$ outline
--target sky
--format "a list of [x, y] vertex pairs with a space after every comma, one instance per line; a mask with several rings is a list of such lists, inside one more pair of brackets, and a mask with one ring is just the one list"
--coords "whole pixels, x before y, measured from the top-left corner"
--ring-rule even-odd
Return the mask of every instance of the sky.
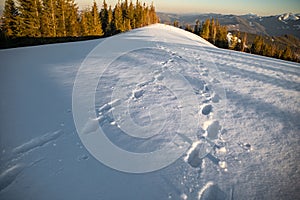
[[[245, 14], [252, 13], [257, 14], [262, 16], [269, 15], [274, 15], [281, 14], [289, 12], [296, 13], [300, 13], [300, 0], [140, 0], [141, 2], [145, 2], [149, 4], [153, 1], [157, 11], [161, 12], [180, 13], [209, 13], [232, 14]], [[92, 5], [93, 0], [74, 0], [82, 7]], [[108, 4], [114, 5], [119, 0], [106, 0]], [[102, 0], [95, 0], [98, 4], [102, 5]], [[137, 0], [133, 0], [134, 3]]]
[[[209, 13], [232, 14], [245, 14], [252, 13], [257, 14], [262, 16], [271, 15], [276, 15], [285, 13], [289, 12], [296, 13], [300, 13], [300, 0], [138, 0], [149, 4], [153, 1], [157, 11], [161, 12], [178, 13]], [[81, 8], [91, 6], [94, 0], [75, 0]], [[115, 5], [118, 0], [106, 0], [108, 4]], [[4, 0], [0, 0], [0, 10], [2, 10], [4, 6]], [[103, 0], [96, 0], [97, 4], [100, 6]], [[137, 0], [133, 0], [134, 3]]]

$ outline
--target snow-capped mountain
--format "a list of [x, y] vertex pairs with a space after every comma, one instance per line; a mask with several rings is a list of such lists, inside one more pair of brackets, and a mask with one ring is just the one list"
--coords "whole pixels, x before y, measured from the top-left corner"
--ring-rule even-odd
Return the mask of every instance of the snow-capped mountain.
[[299, 16], [296, 15], [292, 13], [287, 13], [280, 15], [278, 18], [278, 20], [283, 21], [287, 21], [291, 20], [295, 21], [299, 20]]
[[218, 19], [221, 25], [226, 25], [230, 31], [239, 31], [246, 32], [254, 34], [272, 36], [276, 36], [291, 35], [295, 36], [300, 39], [300, 16], [297, 14], [288, 13], [280, 15], [272, 16], [259, 16], [255, 14], [235, 15], [226, 15], [210, 13], [206, 14], [192, 14], [180, 15], [172, 14], [158, 13], [162, 23], [168, 23], [177, 20], [183, 25], [188, 24], [194, 24], [197, 19], [203, 21], [208, 18], [213, 18]]
[[174, 199], [178, 200], [241, 199], [297, 199], [300, 195], [299, 185], [300, 121], [300, 64], [217, 48], [201, 38], [183, 30], [161, 24], [156, 24], [104, 39], [70, 43], [1, 50], [0, 85], [1, 98], [0, 105], [0, 199], [11, 200], [19, 199], [44, 200], [62, 199], [147, 200], [157, 200]]

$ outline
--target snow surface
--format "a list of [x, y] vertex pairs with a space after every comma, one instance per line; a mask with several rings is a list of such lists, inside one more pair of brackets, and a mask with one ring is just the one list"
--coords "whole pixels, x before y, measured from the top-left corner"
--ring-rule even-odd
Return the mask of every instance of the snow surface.
[[299, 20], [299, 17], [296, 15], [292, 13], [287, 13], [280, 15], [278, 18], [278, 20], [282, 21], [286, 21], [291, 20], [295, 21]]
[[[95, 118], [90, 118], [84, 125], [82, 130], [76, 130], [73, 116], [72, 95], [76, 75], [83, 63], [89, 63], [93, 68], [89, 72], [92, 81], [97, 69], [96, 63], [101, 56], [101, 44], [108, 41], [100, 40], [2, 50], [0, 52], [1, 63], [0, 146], [0, 199], [102, 199], [109, 200], [128, 199], [132, 200], [177, 199], [294, 199], [300, 198], [299, 174], [300, 158], [300, 64], [216, 48], [201, 38], [179, 29], [161, 24], [157, 24], [112, 37], [109, 41], [123, 40], [126, 45], [142, 41], [147, 48], [138, 49], [123, 54], [109, 64], [99, 80], [95, 97]], [[161, 157], [167, 160], [180, 149], [189, 148], [175, 162], [164, 168], [153, 172], [136, 174], [122, 172], [111, 168], [100, 162], [90, 154], [79, 138], [92, 136], [100, 125], [110, 141], [124, 150], [137, 153], [154, 152], [162, 149], [172, 143], [176, 144], [170, 152], [161, 152]], [[187, 87], [182, 83], [188, 83], [193, 94], [184, 91]], [[88, 81], [81, 83], [84, 88], [88, 85]], [[130, 113], [125, 113], [125, 108], [130, 108]], [[171, 74], [180, 74], [183, 79]], [[141, 166], [147, 165], [152, 163], [141, 163]], [[117, 45], [111, 48], [122, 48]]]

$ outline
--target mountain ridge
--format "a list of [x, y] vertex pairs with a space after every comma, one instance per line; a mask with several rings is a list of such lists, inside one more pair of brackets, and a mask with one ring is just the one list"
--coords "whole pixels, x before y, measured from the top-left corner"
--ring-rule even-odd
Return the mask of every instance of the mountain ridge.
[[275, 15], [265, 16], [261, 16], [252, 13], [240, 15], [226, 14], [209, 13], [199, 14], [177, 14], [157, 12], [158, 16], [159, 16], [162, 23], [171, 23], [177, 20], [183, 25], [188, 24], [194, 24], [197, 19], [203, 21], [208, 18], [217, 18], [221, 25], [226, 25], [229, 31], [237, 31], [246, 32], [254, 34], [264, 35], [269, 36], [273, 36], [292, 35], [300, 39], [300, 14], [287, 13]]

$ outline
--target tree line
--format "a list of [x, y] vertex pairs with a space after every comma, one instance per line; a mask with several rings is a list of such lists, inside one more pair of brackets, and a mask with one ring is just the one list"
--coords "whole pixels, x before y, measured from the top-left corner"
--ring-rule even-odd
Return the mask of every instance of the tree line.
[[290, 61], [299, 62], [300, 62], [299, 55], [298, 57], [294, 51], [293, 52], [290, 46], [288, 45], [283, 49], [279, 48], [278, 45], [274, 44], [275, 43], [270, 44], [266, 43], [263, 37], [261, 36], [256, 36], [252, 45], [251, 44], [250, 52], [256, 54], [271, 57], [277, 58]]
[[221, 48], [228, 48], [227, 31], [227, 30], [226, 26], [222, 26], [217, 19], [207, 19], [203, 22], [200, 22], [200, 20], [196, 20], [195, 24], [192, 28], [192, 26], [188, 24], [183, 27], [179, 25], [179, 21], [175, 20], [173, 24], [175, 27], [184, 28], [185, 30], [193, 33], [200, 36], [206, 40], [217, 46]]
[[140, 2], [137, 0], [135, 4], [131, 1], [126, 0], [121, 2], [119, 1], [114, 7], [108, 6], [105, 0], [103, 2], [102, 8], [98, 12], [98, 7], [95, 1], [90, 8], [80, 10], [77, 4], [72, 0], [6, 0], [2, 20], [1, 30], [6, 38], [29, 37], [37, 38], [41, 37], [45, 38], [50, 37], [68, 37], [91, 36], [107, 36], [111, 35], [159, 22], [153, 3], [149, 6]]
[[195, 34], [200, 36], [213, 44], [218, 47], [228, 49], [256, 54], [286, 60], [297, 62], [300, 62], [299, 56], [293, 51], [289, 45], [283, 47], [275, 42], [269, 43], [265, 41], [263, 36], [259, 35], [256, 36], [253, 42], [249, 42], [247, 37], [247, 33], [243, 33], [242, 37], [240, 32], [234, 33], [230, 35], [228, 32], [227, 27], [220, 25], [217, 19], [207, 19], [203, 22], [198, 21], [200, 20], [196, 20], [194, 26], [187, 24], [184, 27], [179, 25], [179, 21], [175, 20], [172, 25], [176, 27], [182, 28]]

